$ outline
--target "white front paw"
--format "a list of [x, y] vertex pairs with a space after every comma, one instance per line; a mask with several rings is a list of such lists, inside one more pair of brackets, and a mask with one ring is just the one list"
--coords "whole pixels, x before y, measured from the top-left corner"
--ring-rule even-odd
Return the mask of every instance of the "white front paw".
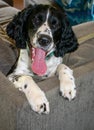
[[60, 87], [60, 95], [69, 100], [70, 101], [76, 97], [76, 86], [72, 84], [67, 84], [69, 85], [65, 84], [67, 85]]
[[57, 73], [59, 77], [60, 83], [60, 95], [64, 96], [63, 97], [68, 99], [69, 101], [75, 98], [76, 96], [76, 91], [75, 80], [73, 76], [73, 72], [70, 68], [63, 64], [60, 64], [57, 69]]
[[40, 114], [43, 113], [48, 114], [50, 110], [49, 107], [49, 103], [44, 93], [37, 85], [32, 78], [33, 77], [27, 76], [22, 76], [20, 77], [19, 77], [17, 81], [14, 82], [15, 86], [19, 88], [20, 90], [24, 92], [31, 107], [34, 111]]

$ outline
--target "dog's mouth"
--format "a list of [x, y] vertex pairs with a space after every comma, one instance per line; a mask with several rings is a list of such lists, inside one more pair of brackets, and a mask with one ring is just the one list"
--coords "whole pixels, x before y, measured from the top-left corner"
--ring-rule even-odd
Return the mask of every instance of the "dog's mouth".
[[47, 54], [48, 53], [44, 50], [40, 48], [33, 48], [32, 46], [31, 51], [31, 55], [32, 63], [31, 68], [34, 73], [40, 76], [46, 75], [45, 74], [47, 70], [47, 67], [45, 59]]

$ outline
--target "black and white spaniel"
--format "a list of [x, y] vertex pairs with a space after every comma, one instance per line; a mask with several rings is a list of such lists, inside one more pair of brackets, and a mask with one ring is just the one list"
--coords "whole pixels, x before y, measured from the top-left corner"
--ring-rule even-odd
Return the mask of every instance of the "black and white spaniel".
[[76, 95], [76, 90], [75, 81], [73, 75], [73, 71], [69, 68], [66, 65], [62, 64], [63, 60], [63, 56], [67, 53], [69, 53], [75, 51], [78, 47], [77, 39], [76, 38], [69, 23], [65, 14], [63, 10], [57, 8], [49, 5], [45, 5], [39, 4], [41, 5], [35, 5], [33, 6], [31, 5], [17, 14], [9, 24], [7, 27], [7, 32], [10, 37], [16, 41], [16, 44], [17, 48], [20, 48], [20, 53], [16, 68], [15, 69], [8, 77], [10, 81], [14, 83], [15, 87], [24, 92], [33, 110], [39, 113], [49, 113], [50, 109], [49, 108], [49, 103], [44, 93], [38, 86], [35, 82], [32, 77], [42, 77], [42, 79], [44, 79], [54, 75], [57, 72], [60, 82], [60, 89], [61, 95], [70, 100], [72, 100]]

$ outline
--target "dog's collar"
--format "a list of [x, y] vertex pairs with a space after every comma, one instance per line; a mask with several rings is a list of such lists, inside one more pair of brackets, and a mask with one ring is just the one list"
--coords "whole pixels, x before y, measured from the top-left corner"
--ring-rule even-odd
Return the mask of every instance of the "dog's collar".
[[53, 49], [55, 48], [51, 49], [50, 53], [49, 51], [46, 57], [46, 60], [49, 60], [54, 54], [55, 49]]
[[49, 60], [54, 54], [54, 52], [51, 52], [50, 54], [46, 56], [46, 60]]

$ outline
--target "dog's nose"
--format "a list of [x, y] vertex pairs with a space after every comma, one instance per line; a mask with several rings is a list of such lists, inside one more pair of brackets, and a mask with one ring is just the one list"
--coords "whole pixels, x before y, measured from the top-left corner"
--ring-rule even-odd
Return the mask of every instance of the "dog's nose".
[[46, 35], [40, 35], [40, 37], [38, 39], [38, 43], [42, 46], [46, 46], [50, 45], [52, 40], [50, 36]]

